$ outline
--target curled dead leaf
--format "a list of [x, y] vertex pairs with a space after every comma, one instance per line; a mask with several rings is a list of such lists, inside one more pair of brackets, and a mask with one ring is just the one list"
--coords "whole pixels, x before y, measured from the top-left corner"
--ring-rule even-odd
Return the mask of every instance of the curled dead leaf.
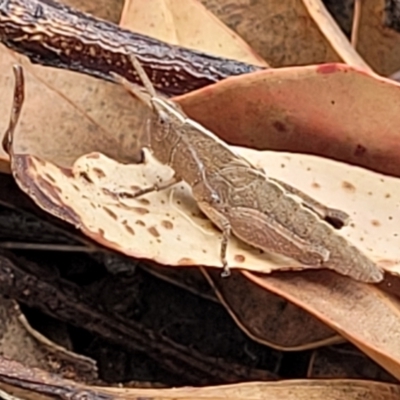
[[[64, 169], [35, 157], [28, 155], [15, 154], [13, 158], [13, 172], [21, 188], [25, 191], [45, 210], [75, 225], [96, 241], [130, 256], [153, 260], [161, 264], [182, 266], [191, 265], [220, 266], [218, 246], [222, 235], [199, 211], [186, 184], [180, 184], [169, 190], [152, 193], [140, 199], [118, 198], [117, 192], [134, 192], [139, 187], [146, 187], [157, 181], [168, 181], [174, 172], [150, 157], [146, 164], [122, 165], [97, 152], [78, 158], [72, 169]], [[398, 179], [385, 177], [379, 174], [312, 156], [289, 155], [236, 148], [238, 152], [273, 175], [311, 194], [320, 201], [344, 210], [351, 215], [352, 223], [338, 231], [389, 272], [400, 273], [396, 216], [398, 208], [397, 194], [400, 189]], [[274, 270], [303, 269], [302, 265], [278, 258], [271, 258], [233, 238], [228, 245], [228, 262], [231, 267], [267, 273]], [[348, 190], [349, 182], [357, 190]], [[382, 202], [385, 207], [376, 207]]]
[[112, 400], [135, 400], [139, 398], [147, 398], [171, 400], [176, 399], [196, 400], [205, 399], [223, 400], [228, 398], [234, 400], [279, 400], [283, 398], [287, 400], [300, 400], [306, 398], [310, 400], [334, 400], [344, 398], [351, 400], [363, 399], [368, 400], [396, 400], [400, 394], [400, 389], [399, 385], [358, 380], [297, 380], [277, 382], [256, 382], [204, 387], [191, 387], [164, 389], [150, 389], [99, 387], [80, 384], [45, 373], [38, 369], [28, 369], [18, 363], [5, 359], [0, 359], [0, 388], [21, 394], [26, 398], [32, 398], [33, 386], [35, 396], [39, 395], [48, 397], [56, 396], [60, 393], [69, 398], [78, 398], [82, 396], [93, 398], [106, 398]]
[[382, 291], [378, 287], [371, 285], [364, 285], [353, 280], [346, 279], [329, 271], [321, 271], [297, 273], [282, 275], [261, 276], [243, 270], [243, 277], [267, 290], [281, 296], [307, 311], [331, 327], [379, 364], [399, 380], [400, 376], [400, 348], [398, 344], [400, 340], [400, 300]]

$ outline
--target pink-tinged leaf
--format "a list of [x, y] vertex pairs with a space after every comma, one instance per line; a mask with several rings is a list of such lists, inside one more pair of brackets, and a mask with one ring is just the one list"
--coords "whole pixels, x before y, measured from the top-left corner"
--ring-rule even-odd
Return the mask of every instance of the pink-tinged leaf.
[[175, 98], [189, 116], [213, 131], [228, 143], [256, 148], [306, 153], [319, 155], [365, 167], [388, 174], [400, 176], [400, 132], [400, 84], [343, 64], [326, 64], [324, 65], [272, 69], [230, 78], [208, 87]]

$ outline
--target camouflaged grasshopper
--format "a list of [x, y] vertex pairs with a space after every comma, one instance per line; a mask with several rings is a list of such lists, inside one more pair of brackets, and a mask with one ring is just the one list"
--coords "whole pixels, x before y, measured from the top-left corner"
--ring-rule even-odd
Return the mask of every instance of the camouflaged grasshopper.
[[347, 223], [348, 215], [342, 211], [326, 207], [294, 188], [275, 179], [268, 178], [264, 172], [230, 149], [227, 144], [198, 123], [188, 118], [177, 104], [157, 95], [153, 86], [137, 59], [132, 54], [131, 61], [145, 88], [149, 97], [144, 97], [142, 92], [122, 77], [114, 76], [130, 93], [143, 101], [151, 108], [153, 115], [147, 121], [148, 146], [156, 158], [173, 169], [176, 173], [170, 181], [148, 187], [135, 193], [134, 198], [150, 192], [165, 189], [182, 180], [191, 186], [193, 196], [202, 212], [223, 232], [220, 253], [220, 257], [226, 276], [229, 272], [226, 255], [228, 241], [231, 234], [248, 244], [266, 252], [286, 256], [310, 267], [331, 269], [360, 281], [377, 282], [383, 280], [383, 275], [379, 268], [359, 250], [336, 232], [332, 225], [343, 225]]

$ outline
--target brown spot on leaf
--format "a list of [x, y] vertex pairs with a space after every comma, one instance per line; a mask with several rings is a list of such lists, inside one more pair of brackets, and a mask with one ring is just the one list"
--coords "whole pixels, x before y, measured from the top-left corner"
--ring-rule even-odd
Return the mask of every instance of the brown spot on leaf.
[[354, 192], [356, 189], [356, 187], [351, 183], [347, 181], [343, 181], [342, 184], [342, 188], [347, 191], [352, 192]]
[[284, 133], [288, 130], [287, 129], [284, 123], [280, 121], [275, 121], [273, 122], [273, 126], [278, 132], [283, 133]]
[[313, 182], [311, 185], [313, 188], [318, 189], [320, 188], [320, 184], [316, 183], [318, 182]]
[[87, 173], [83, 171], [79, 173], [79, 176], [85, 180], [87, 182], [92, 184], [94, 183]]
[[147, 199], [145, 198], [142, 198], [138, 199], [139, 202], [144, 205], [150, 205], [150, 201]]
[[183, 266], [187, 266], [196, 265], [195, 261], [190, 258], [186, 257], [182, 257], [177, 263], [178, 265]]
[[104, 171], [101, 169], [96, 167], [92, 169], [94, 170], [93, 171], [99, 179], [107, 177], [106, 176], [106, 175]]
[[390, 198], [391, 196], [391, 194], [390, 193], [386, 193], [385, 196], [385, 198]]
[[112, 211], [112, 210], [105, 206], [103, 206], [104, 211], [112, 218], [115, 220], [118, 220], [118, 218], [117, 214]]
[[141, 226], [145, 227], [146, 226], [145, 222], [144, 222], [141, 220], [136, 220], [135, 224]]
[[366, 153], [367, 149], [363, 146], [361, 145], [357, 145], [354, 151], [354, 155], [358, 157], [360, 157], [364, 155]]
[[44, 167], [46, 166], [46, 163], [43, 159], [39, 158], [35, 158], [36, 162], [40, 165]]
[[173, 229], [173, 223], [167, 220], [163, 220], [161, 223], [161, 224], [165, 229], [169, 229], [169, 230]]
[[72, 184], [72, 186], [75, 190], [76, 191], [80, 192], [78, 191], [80, 191], [79, 187], [75, 184]]
[[151, 226], [153, 227], [148, 228], [148, 232], [155, 237], [159, 237], [160, 235], [160, 234], [155, 226]]
[[375, 220], [371, 220], [371, 224], [376, 227], [380, 226], [381, 225], [379, 221], [374, 219]]
[[234, 260], [239, 263], [243, 263], [245, 260], [245, 256], [244, 256], [240, 254], [236, 254], [234, 257]]
[[144, 215], [149, 213], [149, 210], [143, 207], [131, 207], [132, 210], [137, 213], [141, 215]]
[[136, 191], [137, 191], [141, 190], [141, 187], [136, 185], [131, 185], [130, 188], [131, 190]]
[[132, 235], [135, 235], [135, 233], [134, 229], [130, 226], [126, 220], [125, 221], [124, 219], [123, 224], [125, 228], [128, 232], [129, 233]]
[[53, 183], [56, 183], [56, 181], [50, 174], [46, 173], [44, 175], [47, 179]]

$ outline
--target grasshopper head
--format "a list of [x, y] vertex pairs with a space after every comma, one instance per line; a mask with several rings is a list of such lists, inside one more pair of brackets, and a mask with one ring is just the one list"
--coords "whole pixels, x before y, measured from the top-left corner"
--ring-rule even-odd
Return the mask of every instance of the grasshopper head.
[[170, 163], [173, 151], [179, 141], [181, 136], [184, 132], [183, 126], [186, 117], [174, 103], [161, 97], [152, 97], [150, 101], [153, 112], [147, 122], [147, 127], [146, 132], [149, 145], [154, 155], [160, 162], [168, 164]]

